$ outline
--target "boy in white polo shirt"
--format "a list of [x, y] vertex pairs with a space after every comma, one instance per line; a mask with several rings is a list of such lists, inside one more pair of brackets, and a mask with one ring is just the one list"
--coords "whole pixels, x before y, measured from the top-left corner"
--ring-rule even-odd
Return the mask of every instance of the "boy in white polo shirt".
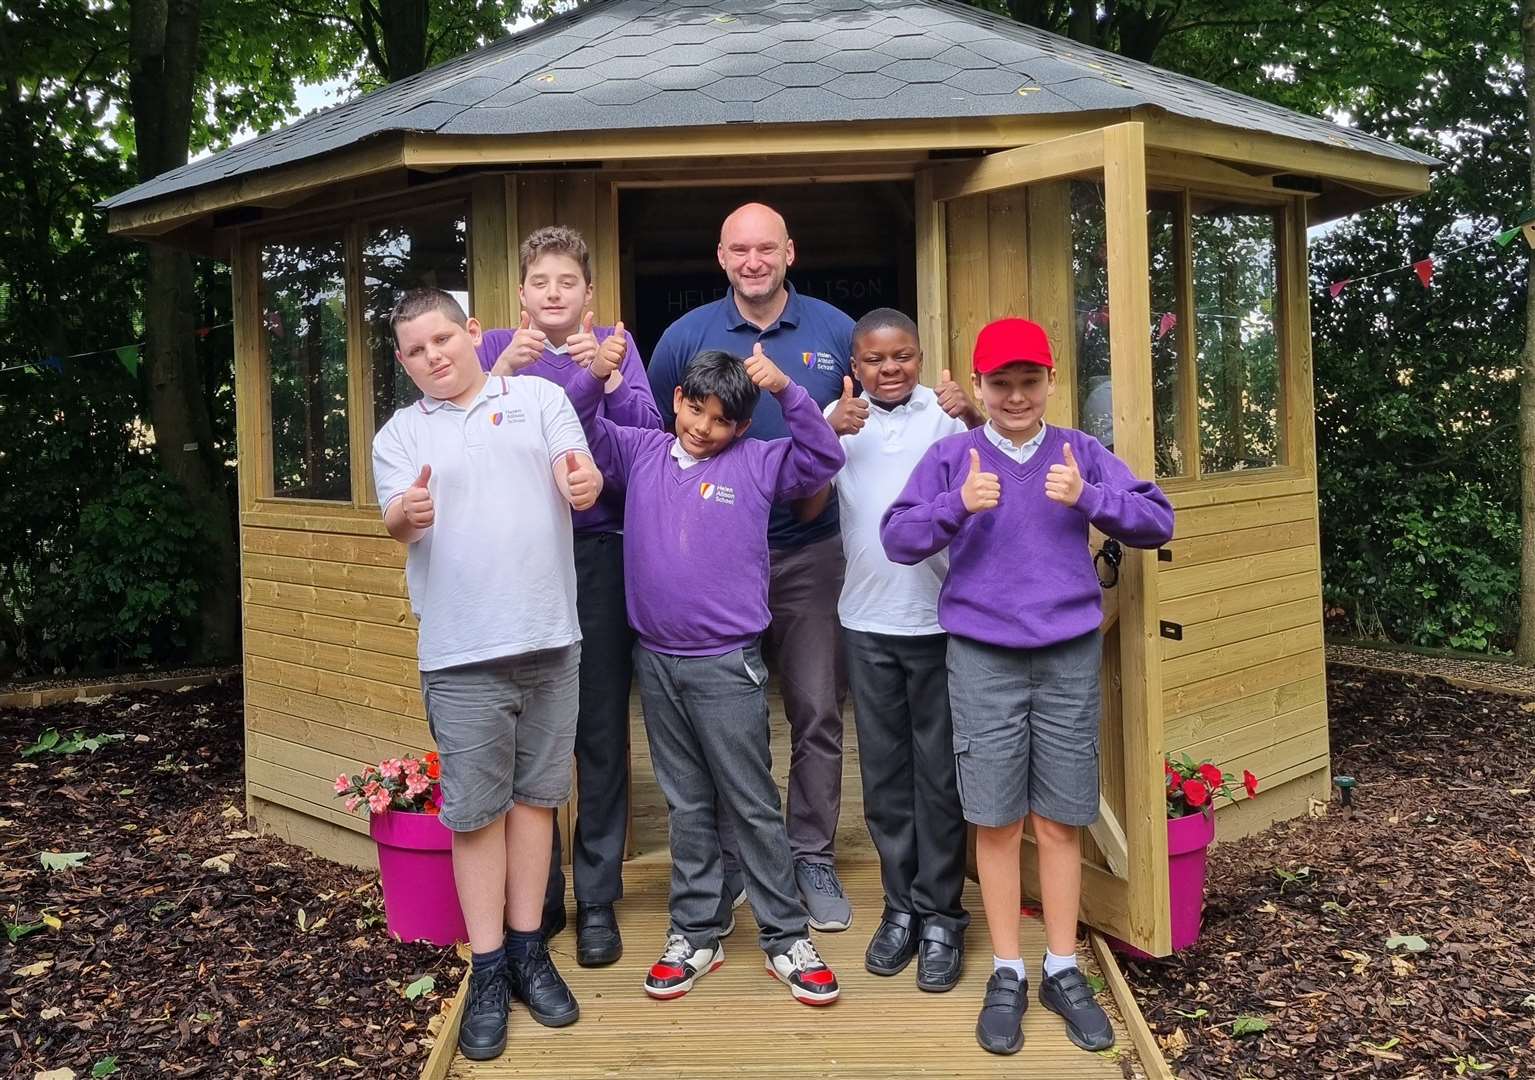
[[551, 848], [553, 808], [569, 799], [580, 651], [570, 509], [590, 508], [603, 488], [577, 418], [561, 388], [545, 380], [487, 377], [475, 355], [481, 329], [446, 292], [418, 288], [399, 299], [391, 318], [399, 361], [426, 396], [397, 412], [374, 437], [373, 464], [377, 495], [389, 534], [407, 545], [406, 579], [419, 626], [418, 657], [428, 722], [441, 759], [442, 823], [454, 832], [454, 876], [473, 952], [473, 971], [458, 1044], [466, 1057], [480, 1061], [499, 1056], [506, 1044], [508, 996], [523, 1000], [535, 1020], [550, 1027], [575, 1022], [580, 1010], [549, 956], [539, 925]]
[[947, 638], [937, 619], [937, 600], [949, 561], [942, 553], [915, 566], [901, 566], [887, 559], [880, 541], [880, 519], [930, 445], [981, 420], [973, 405], [946, 377], [939, 393], [918, 383], [923, 358], [914, 322], [901, 312], [883, 307], [863, 316], [852, 332], [853, 370], [864, 390], [856, 398], [847, 379], [843, 397], [825, 411], [848, 460], [835, 479], [847, 569], [838, 609], [845, 636], [868, 827], [880, 859], [885, 913], [866, 950], [865, 967], [876, 975], [896, 975], [917, 956], [917, 987], [933, 992], [951, 989], [959, 977], [968, 917], [961, 900], [964, 878], [965, 830], [956, 786], [946, 667]]

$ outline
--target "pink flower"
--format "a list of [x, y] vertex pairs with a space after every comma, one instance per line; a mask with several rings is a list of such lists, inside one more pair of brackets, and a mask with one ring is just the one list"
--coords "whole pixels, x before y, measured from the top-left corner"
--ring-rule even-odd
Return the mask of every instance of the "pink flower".
[[390, 801], [390, 797], [388, 793], [384, 791], [378, 791], [367, 799], [371, 813], [384, 813], [389, 807]]
[[360, 796], [354, 795], [346, 799], [345, 806], [347, 812], [355, 812], [358, 807], [363, 801]]
[[338, 795], [344, 795], [351, 789], [351, 780], [347, 775], [341, 774], [336, 778], [335, 785], [335, 793]]
[[421, 764], [416, 758], [406, 758], [401, 761], [404, 774], [408, 777], [413, 776], [419, 773], [421, 768]]
[[431, 782], [423, 775], [418, 773], [409, 776], [406, 783], [406, 792], [408, 796], [414, 799], [429, 789]]
[[363, 794], [370, 799], [384, 789], [380, 782], [376, 781], [369, 781], [363, 788]]
[[390, 759], [380, 764], [379, 772], [386, 778], [394, 778], [400, 776], [402, 772], [402, 763], [396, 759]]

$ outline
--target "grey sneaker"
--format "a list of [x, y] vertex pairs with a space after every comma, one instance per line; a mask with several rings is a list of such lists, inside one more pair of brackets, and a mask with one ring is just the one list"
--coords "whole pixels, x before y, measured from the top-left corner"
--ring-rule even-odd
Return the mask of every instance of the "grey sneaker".
[[852, 909], [832, 864], [817, 863], [803, 860], [795, 860], [795, 873], [798, 890], [808, 912], [810, 927], [820, 931], [840, 931], [848, 929], [852, 920]]

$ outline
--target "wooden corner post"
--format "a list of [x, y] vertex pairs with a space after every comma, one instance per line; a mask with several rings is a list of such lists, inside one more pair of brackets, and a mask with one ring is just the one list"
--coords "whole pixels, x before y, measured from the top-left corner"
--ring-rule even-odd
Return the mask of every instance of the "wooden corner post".
[[[1126, 815], [1123, 824], [1128, 850], [1129, 922], [1138, 939], [1155, 955], [1170, 952], [1167, 840], [1161, 763], [1163, 747], [1162, 692], [1155, 551], [1125, 550], [1119, 585], [1120, 664], [1123, 688]], [[1124, 123], [1104, 129], [1104, 170], [1111, 320], [1109, 329], [1116, 452], [1139, 477], [1154, 476], [1153, 394], [1151, 353], [1145, 138], [1142, 123]]]

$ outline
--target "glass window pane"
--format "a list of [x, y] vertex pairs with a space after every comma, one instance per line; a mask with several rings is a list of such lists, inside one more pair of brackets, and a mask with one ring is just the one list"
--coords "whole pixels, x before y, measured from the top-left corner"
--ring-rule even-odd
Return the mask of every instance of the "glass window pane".
[[1151, 338], [1155, 472], [1158, 477], [1180, 476], [1189, 472], [1186, 449], [1180, 443], [1181, 391], [1183, 374], [1182, 337], [1178, 323], [1178, 293], [1181, 276], [1180, 196], [1166, 192], [1148, 192], [1148, 229], [1150, 272]]
[[1274, 466], [1283, 460], [1278, 341], [1278, 214], [1273, 208], [1195, 203], [1192, 220], [1195, 299], [1196, 370], [1198, 375], [1199, 427], [1202, 472], [1211, 473]]
[[348, 417], [347, 356], [343, 240], [339, 234], [267, 244], [262, 249], [263, 326], [269, 365], [274, 493], [278, 497], [349, 501], [351, 496]]
[[1077, 427], [1095, 437], [1111, 450], [1114, 444], [1113, 417], [1110, 382], [1108, 265], [1106, 242], [1106, 211], [1102, 185], [1085, 181], [1072, 181], [1071, 190], [1072, 258], [1074, 285], [1074, 306], [1076, 381]]
[[416, 287], [435, 287], [454, 295], [468, 313], [473, 314], [468, 288], [467, 222], [463, 205], [451, 205], [368, 227], [363, 254], [364, 315], [372, 374], [375, 431], [400, 407], [414, 402], [422, 395], [396, 361], [394, 341], [388, 320], [394, 304], [402, 293]]

